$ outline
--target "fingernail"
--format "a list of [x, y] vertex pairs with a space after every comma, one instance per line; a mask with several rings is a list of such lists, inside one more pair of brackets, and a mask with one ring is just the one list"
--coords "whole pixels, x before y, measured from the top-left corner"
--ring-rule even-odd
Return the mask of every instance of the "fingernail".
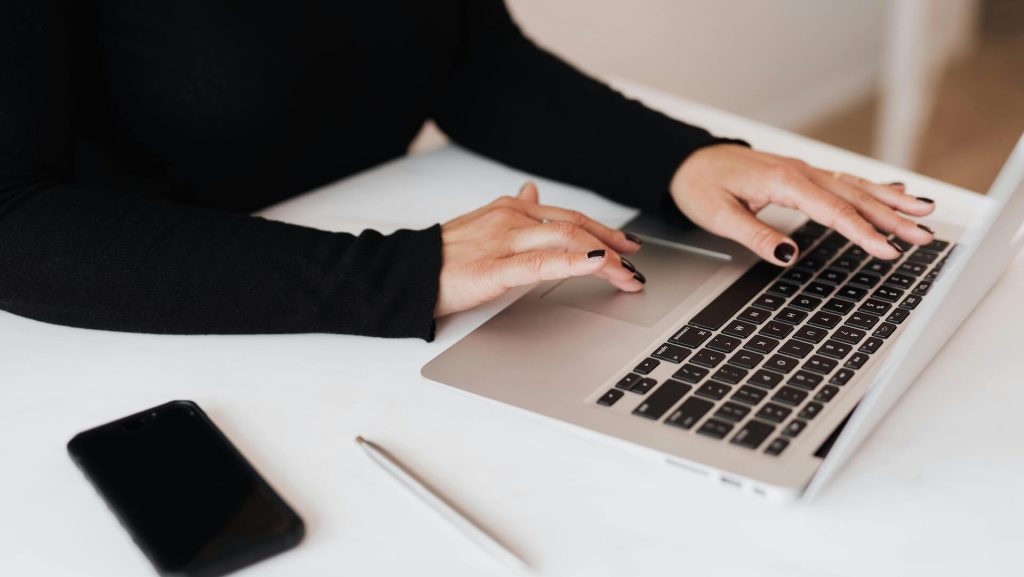
[[892, 240], [887, 240], [888, 244], [895, 249], [900, 253], [904, 253], [904, 249], [902, 248]]
[[795, 254], [795, 247], [788, 243], [781, 243], [774, 249], [774, 255], [776, 259], [787, 263], [791, 261]]
[[914, 197], [919, 201], [924, 202], [930, 204], [934, 204], [934, 200], [924, 197]]
[[587, 252], [587, 258], [591, 260], [596, 260], [605, 258], [606, 250], [602, 249], [598, 249]]
[[626, 270], [636, 273], [637, 272], [635, 266], [628, 260], [620, 256], [621, 264]]
[[905, 189], [905, 184], [902, 182], [897, 182], [892, 182], [888, 183], [888, 186], [899, 187], [897, 188]]
[[918, 222], [917, 227], [931, 234], [934, 234], [934, 231], [932, 229], [925, 225], [919, 223]]
[[637, 271], [635, 273], [633, 278], [638, 281], [642, 284], [646, 284], [646, 277], [641, 273]]
[[629, 232], [625, 232], [624, 235], [629, 241], [642, 246], [643, 244], [642, 240], [637, 236]]
[[522, 194], [522, 193], [529, 184], [529, 181], [528, 181], [524, 183], [519, 190], [518, 194]]

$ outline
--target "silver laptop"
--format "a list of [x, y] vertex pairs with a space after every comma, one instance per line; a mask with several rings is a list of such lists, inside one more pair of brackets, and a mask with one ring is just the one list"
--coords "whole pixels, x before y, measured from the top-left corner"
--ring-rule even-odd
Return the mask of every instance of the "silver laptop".
[[629, 258], [649, 278], [644, 292], [623, 294], [597, 278], [575, 278], [541, 284], [427, 364], [421, 372], [426, 378], [647, 448], [673, 465], [730, 486], [777, 500], [814, 495], [847, 459], [989, 289], [1021, 247], [1024, 216], [1024, 141], [1022, 137], [975, 215], [962, 222], [929, 222], [937, 239], [927, 246], [904, 245], [905, 253], [897, 261], [876, 260], [838, 234], [791, 212], [771, 223], [789, 232], [802, 250], [796, 265], [785, 270], [760, 261], [743, 247], [699, 230], [681, 232], [643, 216], [622, 227], [645, 238], [644, 249]]

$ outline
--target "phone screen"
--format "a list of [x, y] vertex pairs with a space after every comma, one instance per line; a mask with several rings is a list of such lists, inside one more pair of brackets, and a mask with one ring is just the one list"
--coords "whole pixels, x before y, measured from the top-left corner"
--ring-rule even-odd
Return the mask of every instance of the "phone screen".
[[68, 451], [161, 574], [205, 576], [221, 575], [296, 545], [303, 535], [303, 524], [293, 510], [276, 494], [194, 402], [174, 401], [82, 433], [69, 441]]

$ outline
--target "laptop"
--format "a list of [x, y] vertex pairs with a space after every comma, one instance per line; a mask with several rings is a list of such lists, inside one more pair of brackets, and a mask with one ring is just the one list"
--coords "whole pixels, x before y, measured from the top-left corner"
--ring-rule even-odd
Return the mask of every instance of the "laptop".
[[788, 210], [772, 216], [771, 223], [792, 236], [802, 250], [795, 266], [783, 269], [761, 261], [741, 246], [697, 229], [681, 231], [649, 217], [639, 217], [622, 227], [644, 238], [644, 249], [629, 258], [649, 278], [644, 292], [621, 293], [603, 281], [587, 277], [542, 283], [426, 364], [421, 371], [426, 378], [642, 447], [671, 465], [725, 485], [774, 500], [809, 498], [821, 491], [1000, 276], [1024, 243], [1024, 136], [974, 213], [952, 222], [925, 220], [936, 232], [933, 243], [917, 247], [899, 240], [906, 252], [894, 262], [873, 258], [841, 235]]

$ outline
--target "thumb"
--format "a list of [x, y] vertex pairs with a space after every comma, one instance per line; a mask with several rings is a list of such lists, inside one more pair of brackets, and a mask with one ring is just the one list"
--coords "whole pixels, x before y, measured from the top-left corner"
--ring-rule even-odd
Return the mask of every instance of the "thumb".
[[521, 188], [516, 198], [520, 200], [535, 204], [539, 203], [539, 193], [535, 184], [531, 181], [527, 181]]
[[730, 239], [744, 245], [761, 258], [778, 266], [788, 266], [794, 263], [798, 257], [799, 249], [794, 241], [781, 232], [760, 220], [738, 202], [729, 202], [722, 208], [722, 212], [715, 222], [715, 228], [710, 231]]

